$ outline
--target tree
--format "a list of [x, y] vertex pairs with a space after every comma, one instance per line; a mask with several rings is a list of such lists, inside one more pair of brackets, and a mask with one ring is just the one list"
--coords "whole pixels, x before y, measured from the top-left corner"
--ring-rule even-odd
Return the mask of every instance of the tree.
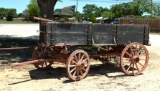
[[143, 13], [152, 13], [152, 8], [156, 7], [155, 6], [155, 4], [150, 2], [152, 1], [150, 0], [133, 0], [133, 4], [134, 3], [139, 6], [138, 7], [142, 12]]
[[12, 19], [9, 19], [10, 20], [11, 20], [15, 17], [17, 17], [16, 9], [12, 8], [8, 9], [9, 8], [0, 8], [0, 19], [3, 19], [5, 16], [6, 18], [9, 17], [11, 18], [12, 15]]
[[36, 0], [31, 0], [29, 5], [27, 6], [28, 8], [28, 10], [30, 17], [38, 17], [40, 13], [40, 11]]
[[124, 11], [122, 5], [123, 4], [115, 4], [117, 5], [112, 5], [110, 10], [113, 14], [114, 17], [112, 18], [116, 18], [124, 16]]
[[5, 8], [0, 8], [0, 19], [4, 19], [2, 18], [6, 16], [6, 14], [5, 16], [6, 12]]
[[103, 7], [97, 7], [95, 10], [95, 17], [100, 17], [102, 13]]
[[157, 3], [153, 13], [158, 16], [160, 16], [160, 5], [158, 4]]
[[114, 12], [114, 18], [122, 17], [126, 15], [130, 15], [141, 16], [143, 14], [143, 10], [139, 8], [139, 5], [133, 2], [129, 2], [127, 3], [117, 4], [112, 6], [111, 9], [110, 9], [113, 14]]
[[92, 22], [93, 23], [97, 23], [97, 21], [95, 16], [96, 15], [92, 13], [92, 14], [89, 15], [91, 23]]
[[58, 1], [62, 1], [60, 0], [37, 0], [39, 8], [40, 8], [40, 17], [47, 18], [48, 19], [52, 19], [53, 17], [54, 11], [53, 11], [55, 6], [57, 2]]
[[25, 20], [29, 21], [30, 19], [30, 15], [28, 9], [26, 9], [22, 12], [22, 16], [26, 19]]
[[74, 13], [74, 16], [79, 23], [81, 21], [83, 16], [82, 15], [81, 13], [77, 11], [77, 12]]
[[114, 16], [114, 12], [113, 14], [108, 8], [103, 8], [101, 11], [101, 15], [103, 18], [107, 18], [111, 20], [112, 20]]
[[19, 17], [23, 17], [23, 14], [22, 13], [18, 13], [17, 17], [18, 16]]
[[96, 5], [92, 4], [86, 4], [83, 8], [83, 14], [84, 14], [86, 19], [90, 17], [91, 14], [95, 13], [98, 7]]
[[17, 17], [16, 9], [6, 9], [7, 11], [7, 16], [6, 17], [7, 21], [12, 21], [13, 19], [13, 18]]

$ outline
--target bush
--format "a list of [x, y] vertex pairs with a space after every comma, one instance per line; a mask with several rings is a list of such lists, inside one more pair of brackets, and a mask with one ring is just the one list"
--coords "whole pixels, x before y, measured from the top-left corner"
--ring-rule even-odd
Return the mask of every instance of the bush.
[[7, 15], [7, 19], [6, 17], [7, 21], [12, 21], [14, 16], [12, 12], [10, 10]]

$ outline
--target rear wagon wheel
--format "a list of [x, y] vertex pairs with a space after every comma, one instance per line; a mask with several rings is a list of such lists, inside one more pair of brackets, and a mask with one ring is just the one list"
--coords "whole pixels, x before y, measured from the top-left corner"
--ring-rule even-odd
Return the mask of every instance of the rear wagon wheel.
[[43, 69], [50, 68], [53, 63], [53, 61], [49, 61], [47, 58], [47, 54], [48, 56], [47, 52], [50, 51], [45, 45], [42, 44], [40, 45], [34, 49], [34, 51], [32, 55], [32, 60], [37, 60], [37, 58], [39, 62], [34, 64], [34, 66], [38, 69]]
[[139, 43], [135, 42], [133, 43], [132, 43], [126, 46], [123, 50], [121, 54], [120, 63], [121, 67], [125, 74], [135, 76], [135, 75], [139, 75], [140, 73], [144, 71], [144, 70], [148, 64], [149, 56], [148, 52], [145, 46]]

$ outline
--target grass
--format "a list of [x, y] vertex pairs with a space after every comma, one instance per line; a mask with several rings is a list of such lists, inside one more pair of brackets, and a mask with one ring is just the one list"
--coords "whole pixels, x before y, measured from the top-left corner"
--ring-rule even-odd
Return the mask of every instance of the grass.
[[30, 21], [12, 21], [0, 20], [0, 24], [38, 24], [38, 21], [37, 23]]

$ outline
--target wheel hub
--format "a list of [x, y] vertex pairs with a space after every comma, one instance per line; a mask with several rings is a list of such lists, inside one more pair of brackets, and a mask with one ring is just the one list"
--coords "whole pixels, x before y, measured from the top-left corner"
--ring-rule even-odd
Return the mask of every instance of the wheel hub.
[[80, 60], [76, 65], [76, 66], [80, 67], [82, 63]]
[[140, 61], [139, 56], [136, 55], [132, 57], [131, 60], [132, 62], [136, 63]]

